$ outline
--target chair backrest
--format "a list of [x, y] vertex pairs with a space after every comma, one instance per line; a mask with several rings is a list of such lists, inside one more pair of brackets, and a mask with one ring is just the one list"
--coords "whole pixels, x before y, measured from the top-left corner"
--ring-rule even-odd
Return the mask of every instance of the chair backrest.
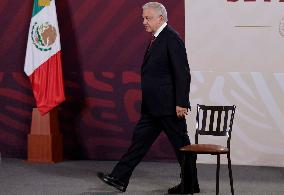
[[229, 148], [233, 123], [236, 106], [235, 105], [231, 106], [213, 106], [201, 105], [197, 105], [196, 126], [195, 143], [198, 144], [198, 135], [202, 135], [221, 136], [227, 136], [228, 138], [227, 144]]

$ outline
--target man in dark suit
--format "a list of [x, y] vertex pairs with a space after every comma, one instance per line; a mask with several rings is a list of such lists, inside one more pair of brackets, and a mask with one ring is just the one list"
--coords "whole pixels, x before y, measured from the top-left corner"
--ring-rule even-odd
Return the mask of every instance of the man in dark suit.
[[[177, 32], [167, 24], [167, 12], [165, 8], [162, 4], [155, 2], [149, 2], [143, 6], [143, 24], [146, 31], [153, 34], [153, 38], [150, 43], [145, 53], [141, 73], [142, 102], [141, 111], [141, 117], [136, 126], [134, 131], [131, 145], [126, 153], [119, 161], [110, 174], [98, 173], [98, 177], [106, 183], [124, 192], [126, 189], [133, 170], [142, 159], [148, 151], [161, 132], [164, 131], [172, 145], [175, 151], [178, 160], [181, 165], [182, 158], [178, 148], [191, 143], [187, 134], [187, 129], [185, 117], [190, 106], [189, 99], [190, 83], [191, 79], [185, 46]], [[200, 192], [196, 172], [196, 157], [192, 155], [186, 163], [188, 168], [185, 172], [185, 193], [189, 193], [193, 190], [194, 194]], [[169, 194], [181, 193], [181, 184], [167, 190]], [[194, 188], [190, 189], [193, 181]]]

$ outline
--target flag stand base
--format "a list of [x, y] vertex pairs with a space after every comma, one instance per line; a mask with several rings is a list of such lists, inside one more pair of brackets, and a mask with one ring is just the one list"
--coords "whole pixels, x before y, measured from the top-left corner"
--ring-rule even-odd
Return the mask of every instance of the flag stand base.
[[32, 119], [31, 131], [28, 137], [28, 157], [27, 162], [34, 163], [54, 163], [59, 162], [63, 160], [63, 152], [62, 135], [59, 130], [58, 121], [58, 117], [56, 108], [52, 110], [48, 113], [43, 116], [42, 117], [37, 108], [33, 108]]

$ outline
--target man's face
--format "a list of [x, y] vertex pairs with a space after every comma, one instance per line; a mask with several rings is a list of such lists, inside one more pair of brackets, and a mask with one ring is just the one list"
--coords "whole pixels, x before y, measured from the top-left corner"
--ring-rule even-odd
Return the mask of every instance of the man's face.
[[163, 23], [163, 18], [162, 16], [158, 14], [156, 10], [152, 8], [146, 8], [148, 9], [144, 9], [142, 14], [143, 24], [147, 32], [155, 33], [158, 29]]

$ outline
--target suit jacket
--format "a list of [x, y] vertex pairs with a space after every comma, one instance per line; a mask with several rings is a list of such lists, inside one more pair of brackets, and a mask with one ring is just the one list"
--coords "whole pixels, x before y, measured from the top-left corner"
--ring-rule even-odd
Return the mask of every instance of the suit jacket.
[[151, 46], [151, 48], [146, 50], [144, 57], [143, 64], [141, 68], [141, 79], [142, 99], [141, 112], [155, 116], [176, 115], [176, 106], [190, 108], [189, 96], [191, 77], [186, 51], [184, 43], [176, 31], [168, 25], [160, 32], [160, 33]]

